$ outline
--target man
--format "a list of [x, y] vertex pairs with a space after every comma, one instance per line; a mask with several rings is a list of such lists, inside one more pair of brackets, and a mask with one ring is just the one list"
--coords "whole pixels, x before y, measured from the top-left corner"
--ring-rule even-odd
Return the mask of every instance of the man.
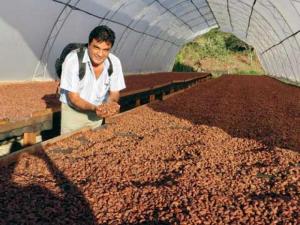
[[[108, 26], [98, 26], [90, 32], [88, 46], [85, 50], [82, 62], [86, 64], [85, 69], [85, 73], [82, 79], [79, 78], [79, 60], [76, 50], [69, 53], [66, 57], [62, 67], [60, 90], [60, 101], [62, 102], [61, 129], [62, 134], [76, 130], [86, 126], [96, 127], [102, 125], [103, 118], [111, 116], [119, 112], [120, 107], [118, 103], [121, 90], [125, 88], [124, 77], [120, 60], [110, 52], [115, 40], [115, 34]], [[108, 71], [111, 63], [113, 70], [110, 76]]]

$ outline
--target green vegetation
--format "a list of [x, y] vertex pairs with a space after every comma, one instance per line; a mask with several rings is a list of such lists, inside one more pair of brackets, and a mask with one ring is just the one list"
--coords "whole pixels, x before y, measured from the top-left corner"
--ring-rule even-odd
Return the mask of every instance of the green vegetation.
[[226, 73], [231, 74], [245, 74], [252, 75], [265, 74], [260, 64], [253, 48], [229, 33], [225, 33], [216, 28], [215, 28], [184, 46], [180, 51], [176, 57], [175, 64], [172, 71], [187, 71], [210, 72], [216, 76]]

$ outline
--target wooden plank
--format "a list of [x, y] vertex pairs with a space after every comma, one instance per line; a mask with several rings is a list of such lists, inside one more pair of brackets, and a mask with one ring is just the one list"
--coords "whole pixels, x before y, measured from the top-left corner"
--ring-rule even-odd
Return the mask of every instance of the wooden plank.
[[0, 120], [0, 125], [4, 125], [9, 123], [9, 119], [8, 118], [4, 118]]
[[183, 89], [176, 92], [172, 93], [171, 93], [167, 95], [163, 96], [163, 100], [165, 100], [169, 98], [184, 92], [185, 91], [187, 90], [185, 89]]
[[60, 141], [69, 137], [75, 134], [91, 130], [91, 127], [85, 127], [83, 128], [78, 130], [67, 134], [61, 135], [43, 142], [42, 143], [38, 143], [31, 146], [26, 147], [21, 150], [17, 151], [5, 156], [1, 157], [0, 158], [0, 168], [3, 167], [9, 166], [12, 163], [16, 162], [23, 156], [27, 154], [32, 154], [38, 151], [40, 151], [44, 149], [47, 145], [52, 144], [56, 142]]
[[128, 92], [122, 93], [121, 92], [120, 97], [124, 97], [127, 96], [125, 97], [132, 95], [140, 93], [145, 92], [152, 90], [152, 88], [145, 88], [143, 89], [135, 90]]
[[37, 136], [35, 132], [32, 132], [28, 133], [24, 133], [23, 140], [23, 146], [27, 146], [32, 145], [36, 143], [36, 136]]
[[52, 109], [48, 108], [49, 109], [39, 110], [41, 111], [36, 111], [32, 113], [31, 112], [31, 117], [35, 117], [44, 116], [52, 113], [53, 112]]
[[153, 86], [153, 88], [154, 90], [159, 88], [163, 88], [164, 87], [172, 84], [174, 82], [170, 82], [166, 83]]
[[42, 123], [44, 121], [48, 120], [52, 120], [52, 111], [51, 113], [47, 113], [47, 114], [23, 120], [12, 123], [5, 124], [0, 126], [0, 133], [7, 132], [18, 128], [23, 127], [29, 126], [36, 123]]

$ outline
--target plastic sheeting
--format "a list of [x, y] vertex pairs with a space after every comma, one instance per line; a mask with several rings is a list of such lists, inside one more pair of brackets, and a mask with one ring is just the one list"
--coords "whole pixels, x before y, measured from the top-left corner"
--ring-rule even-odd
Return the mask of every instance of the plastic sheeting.
[[140, 0], [6, 0], [1, 2], [0, 13], [0, 63], [0, 70], [1, 80], [17, 80], [56, 79], [54, 63], [64, 46], [71, 42], [87, 42], [89, 31], [101, 23], [110, 26], [116, 33], [117, 39], [112, 51], [120, 57], [126, 74], [168, 71], [172, 69], [176, 55], [183, 45], [212, 28], [218, 26], [224, 31], [232, 33], [255, 48], [265, 70], [272, 76], [300, 83], [300, 33], [300, 0], [294, 0]]

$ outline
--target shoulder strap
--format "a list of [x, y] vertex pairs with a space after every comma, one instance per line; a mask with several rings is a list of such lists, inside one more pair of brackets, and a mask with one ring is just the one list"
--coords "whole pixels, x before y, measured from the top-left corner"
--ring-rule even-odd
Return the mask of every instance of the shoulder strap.
[[109, 65], [108, 71], [108, 75], [111, 76], [113, 72], [113, 67], [112, 62], [110, 58], [111, 57], [108, 57]]
[[77, 52], [78, 59], [79, 65], [79, 79], [82, 80], [85, 74], [86, 67], [86, 63], [83, 63], [82, 61], [84, 56], [85, 50], [85, 49], [86, 48], [82, 47], [78, 49], [80, 50], [78, 51]]

